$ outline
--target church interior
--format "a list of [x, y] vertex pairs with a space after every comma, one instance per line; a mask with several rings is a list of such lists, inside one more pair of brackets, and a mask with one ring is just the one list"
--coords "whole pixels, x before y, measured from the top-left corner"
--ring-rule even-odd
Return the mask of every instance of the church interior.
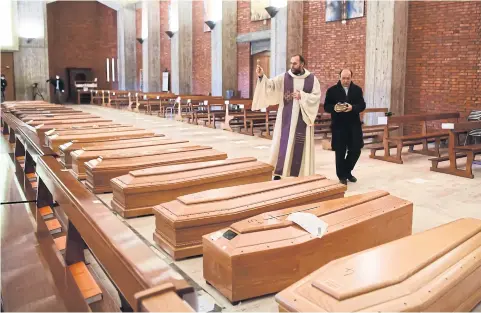
[[0, 4], [1, 126], [0, 146], [1, 312], [285, 312], [420, 311], [481, 312], [481, 1], [291, 0], [113, 0], [109, 1], [1, 0]]

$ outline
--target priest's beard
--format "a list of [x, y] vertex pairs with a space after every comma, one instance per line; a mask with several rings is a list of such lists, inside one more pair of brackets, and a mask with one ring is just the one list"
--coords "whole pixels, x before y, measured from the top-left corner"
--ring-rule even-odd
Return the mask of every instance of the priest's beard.
[[291, 71], [294, 75], [299, 76], [303, 74], [305, 73], [303, 72], [305, 72], [303, 68], [291, 68]]

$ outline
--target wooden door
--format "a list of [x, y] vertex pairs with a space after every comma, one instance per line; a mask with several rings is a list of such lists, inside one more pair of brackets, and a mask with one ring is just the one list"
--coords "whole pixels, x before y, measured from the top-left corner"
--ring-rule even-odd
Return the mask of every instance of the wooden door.
[[250, 94], [250, 98], [252, 99], [257, 82], [258, 78], [258, 77], [256, 73], [257, 61], [258, 60], [260, 61], [260, 65], [264, 70], [265, 75], [270, 78], [270, 51], [266, 51], [251, 55], [251, 75]]
[[13, 101], [16, 99], [15, 96], [15, 92], [14, 69], [14, 63], [13, 52], [1, 52], [1, 74], [4, 74], [8, 84], [5, 93], [5, 101]]
[[65, 88], [68, 93], [67, 98], [69, 102], [76, 103], [77, 101], [77, 90], [75, 86], [75, 81], [93, 81], [93, 76], [92, 69], [88, 68], [67, 68], [67, 79]]

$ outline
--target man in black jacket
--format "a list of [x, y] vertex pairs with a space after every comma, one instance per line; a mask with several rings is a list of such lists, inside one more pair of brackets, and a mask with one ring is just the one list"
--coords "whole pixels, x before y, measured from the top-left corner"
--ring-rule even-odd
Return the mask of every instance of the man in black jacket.
[[363, 96], [362, 89], [351, 81], [352, 77], [352, 72], [348, 69], [343, 69], [340, 74], [340, 79], [337, 84], [329, 88], [327, 92], [324, 104], [324, 108], [326, 112], [331, 113], [332, 147], [336, 155], [336, 173], [341, 183], [346, 184], [348, 179], [352, 183], [358, 180], [351, 174], [361, 154], [361, 149], [364, 145], [361, 120], [360, 119], [360, 113], [365, 110], [366, 106]]
[[64, 83], [62, 79], [61, 79], [57, 74], [55, 78], [50, 78], [45, 82], [50, 82], [54, 89], [54, 102], [57, 104], [61, 104], [62, 102], [62, 95], [64, 92]]
[[5, 91], [8, 84], [6, 78], [4, 74], [1, 74], [1, 98], [0, 102], [4, 102], [5, 100]]

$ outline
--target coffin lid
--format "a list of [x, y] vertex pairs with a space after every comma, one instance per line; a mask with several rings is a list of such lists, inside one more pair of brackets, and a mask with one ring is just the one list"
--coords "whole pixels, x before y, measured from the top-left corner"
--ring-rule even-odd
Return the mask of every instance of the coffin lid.
[[117, 123], [109, 122], [93, 122], [93, 121], [89, 123], [69, 124], [51, 124], [45, 125], [41, 124], [36, 126], [35, 128], [38, 129], [55, 129], [60, 130], [58, 129], [65, 130], [88, 129], [102, 126], [119, 127], [132, 126], [130, 125], [126, 125]]
[[109, 133], [123, 131], [128, 131], [143, 130], [143, 129], [130, 126], [121, 126], [117, 125], [115, 126], [101, 126], [79, 129], [74, 129], [76, 128], [68, 129], [59, 129], [51, 130], [50, 133], [46, 131], [46, 135], [49, 136], [53, 134], [54, 133], [61, 135], [65, 135], [88, 134], [95, 134], [100, 132], [105, 133]]
[[190, 205], [206, 203], [218, 201], [227, 200], [234, 198], [239, 198], [248, 195], [263, 193], [263, 192], [281, 189], [291, 186], [302, 185], [311, 182], [316, 182], [327, 179], [326, 177], [319, 175], [313, 175], [311, 176], [304, 177], [293, 179], [295, 178], [291, 178], [275, 181], [271, 181], [245, 185], [210, 190], [178, 197], [177, 200], [186, 205]]
[[110, 144], [110, 140], [102, 145], [92, 146], [88, 146], [81, 149], [87, 152], [88, 151], [98, 151], [107, 150], [124, 149], [129, 148], [144, 147], [162, 145], [166, 145], [182, 143], [188, 143], [188, 140], [176, 140], [170, 139], [163, 137], [154, 137], [147, 141], [141, 141], [137, 140], [136, 142], [130, 142], [122, 143]]
[[83, 114], [79, 115], [75, 115], [51, 116], [52, 117], [44, 116], [27, 116], [21, 119], [23, 121], [33, 120], [34, 121], [43, 121], [58, 120], [75, 119], [94, 118], [99, 118], [101, 117], [89, 114]]
[[481, 232], [481, 220], [473, 219], [462, 219], [430, 230], [407, 237], [343, 258], [334, 261], [324, 266], [322, 272], [313, 279], [312, 286], [338, 300], [343, 300], [401, 283], [435, 261], [460, 245], [473, 236]]
[[367, 202], [385, 197], [389, 195], [389, 193], [384, 191], [374, 191], [368, 193], [337, 199], [296, 206], [261, 214], [232, 224], [231, 228], [239, 234], [281, 228], [290, 226], [295, 224], [291, 221], [287, 220], [287, 218], [291, 213], [298, 212], [304, 212], [311, 213], [319, 217], [366, 203]]
[[63, 135], [55, 137], [56, 135], [50, 136], [68, 141], [80, 142], [85, 141], [83, 142], [96, 141], [100, 138], [107, 138], [110, 140], [115, 140], [128, 137], [133, 137], [137, 135], [143, 135], [148, 134], [152, 135], [155, 134], [151, 131], [141, 130], [137, 130], [133, 131], [128, 131], [114, 132], [106, 134], [97, 134], [75, 135]]
[[140, 170], [132, 171], [127, 175], [121, 176], [114, 179], [113, 182], [119, 184], [123, 190], [137, 190], [142, 193], [152, 190], [156, 191], [173, 188], [177, 185], [184, 187], [201, 183], [210, 177], [234, 176], [239, 178], [244, 176], [261, 173], [272, 172], [273, 168], [271, 165], [258, 161], [254, 158], [243, 158], [201, 162], [185, 164], [162, 166]]
[[188, 146], [172, 148], [168, 148], [150, 151], [136, 152], [126, 152], [124, 153], [120, 152], [117, 154], [112, 154], [104, 156], [99, 156], [100, 159], [118, 159], [148, 156], [157, 155], [161, 155], [177, 153], [182, 152], [202, 150], [212, 149], [212, 147], [196, 145], [188, 145]]
[[126, 143], [142, 141], [147, 140], [151, 140], [157, 137], [165, 137], [161, 134], [148, 134], [125, 138], [113, 139], [109, 138], [96, 140], [97, 141], [84, 142], [80, 142], [76, 140], [69, 141], [70, 145], [69, 145], [64, 148], [62, 147], [67, 144], [60, 145], [60, 150], [64, 150], [66, 149], [75, 143], [75, 145], [70, 149], [74, 150], [78, 150], [83, 149], [87, 147], [96, 147], [100, 145], [105, 145], [110, 144], [112, 145], [118, 143]]

